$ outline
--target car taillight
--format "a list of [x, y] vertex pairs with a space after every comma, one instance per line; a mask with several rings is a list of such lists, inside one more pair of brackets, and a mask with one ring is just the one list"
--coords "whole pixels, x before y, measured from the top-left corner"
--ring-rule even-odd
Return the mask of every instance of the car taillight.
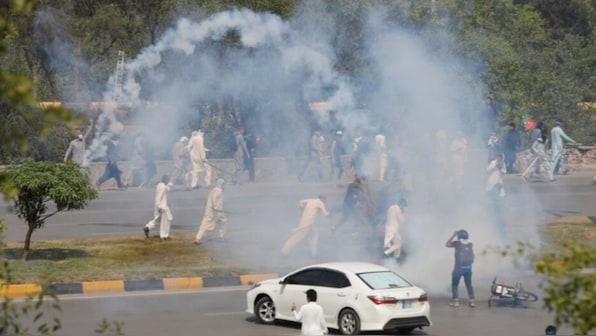
[[383, 304], [396, 304], [399, 300], [393, 297], [375, 296], [368, 296], [368, 297], [373, 303], [378, 305]]
[[427, 302], [428, 300], [427, 294], [422, 294], [418, 299], [419, 302]]

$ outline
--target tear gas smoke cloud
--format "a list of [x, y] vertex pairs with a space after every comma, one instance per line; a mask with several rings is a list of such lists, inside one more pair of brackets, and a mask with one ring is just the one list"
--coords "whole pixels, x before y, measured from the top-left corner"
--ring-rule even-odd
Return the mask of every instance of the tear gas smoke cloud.
[[[389, 145], [396, 153], [404, 173], [412, 178], [414, 187], [410, 194], [410, 206], [402, 233], [408, 255], [406, 262], [396, 268], [432, 292], [445, 292], [449, 287], [449, 276], [453, 261], [452, 251], [444, 247], [445, 241], [455, 229], [467, 228], [475, 244], [477, 259], [474, 271], [476, 281], [490, 281], [495, 274], [511, 268], [509, 262], [481, 256], [481, 251], [491, 244], [500, 244], [499, 229], [490, 217], [484, 190], [486, 159], [475, 138], [471, 138], [465, 182], [466, 196], [455, 195], [447, 184], [452, 165], [447, 152], [443, 162], [436, 163], [428, 144], [434, 143], [437, 129], [445, 129], [451, 138], [465, 120], [477, 114], [480, 106], [466, 102], [481, 102], [483, 95], [464, 81], [465, 65], [430, 49], [420, 37], [387, 22], [381, 10], [370, 11], [367, 22], [366, 50], [376, 74], [374, 87], [353, 87], [361, 79], [345, 77], [334, 69], [335, 60], [332, 34], [343, 31], [334, 28], [333, 14], [322, 11], [311, 17], [312, 11], [300, 8], [296, 16], [287, 22], [275, 15], [254, 13], [248, 10], [234, 10], [215, 14], [200, 22], [181, 19], [154, 44], [126, 63], [122, 95], [118, 98], [112, 89], [104, 93], [105, 101], [118, 100], [119, 104], [143, 111], [143, 100], [159, 101], [160, 114], [145, 111], [139, 115], [138, 124], [159, 125], [159, 132], [153, 132], [154, 143], [169, 148], [180, 135], [178, 131], [179, 124], [197, 112], [197, 103], [231, 98], [261, 101], [258, 118], [262, 129], [286, 125], [287, 137], [278, 143], [281, 148], [289, 148], [305, 126], [296, 123], [296, 109], [287, 108], [298, 97], [306, 102], [327, 99], [337, 107], [339, 122], [350, 135], [357, 128], [376, 131], [381, 125], [397, 136]], [[87, 154], [91, 160], [102, 157], [104, 140], [122, 132], [123, 128], [114, 114], [113, 108], [105, 107], [97, 124], [97, 134]], [[534, 241], [537, 206], [532, 197], [525, 195], [509, 203], [523, 202], [527, 206], [519, 239]], [[339, 252], [335, 258], [377, 259], [381, 251], [366, 251], [331, 238], [324, 242]], [[262, 225], [276, 218], [292, 223], [298, 219], [289, 218], [283, 208], [276, 209], [266, 208], [251, 224]], [[271, 237], [260, 237], [273, 243], [269, 246], [276, 251], [259, 251], [254, 253], [275, 255], [287, 232], [284, 226], [271, 228]], [[223, 56], [215, 42], [226, 37], [232, 29], [237, 33], [240, 46], [228, 49]], [[249, 264], [264, 260], [252, 255], [238, 255]], [[328, 114], [315, 114], [321, 124], [329, 123]], [[437, 176], [424, 175], [430, 168], [439, 168]], [[366, 175], [375, 176], [376, 172], [372, 163]], [[108, 82], [108, 88], [114, 87], [115, 75]], [[363, 99], [356, 102], [355, 91]]]
[[[160, 128], [175, 132], [180, 117], [195, 114], [197, 102], [232, 97], [240, 101], [253, 98], [271, 103], [262, 107], [265, 115], [278, 114], [285, 109], [284, 102], [296, 100], [296, 92], [302, 92], [304, 101], [312, 101], [321, 98], [321, 93], [331, 87], [336, 88], [328, 98], [338, 106], [351, 106], [353, 102], [351, 88], [342, 81], [341, 77], [333, 68], [334, 60], [329, 48], [325, 44], [303, 40], [299, 31], [291, 30], [288, 24], [275, 15], [254, 13], [248, 10], [234, 10], [216, 14], [201, 22], [192, 22], [186, 19], [180, 19], [174, 28], [169, 29], [157, 43], [146, 48], [125, 66], [126, 73], [121, 97], [116, 97], [112, 89], [104, 93], [104, 100], [118, 100], [120, 104], [135, 109], [142, 108], [143, 100], [159, 101], [160, 106], [167, 106], [167, 118], [161, 119]], [[228, 51], [224, 57], [212, 46], [211, 41], [223, 39], [231, 30], [237, 32], [242, 48]], [[98, 122], [98, 137], [89, 148], [89, 158], [93, 160], [102, 156], [101, 139], [109, 136], [110, 131]], [[115, 75], [110, 79], [109, 88], [114, 87]], [[270, 126], [265, 124], [262, 128]]]

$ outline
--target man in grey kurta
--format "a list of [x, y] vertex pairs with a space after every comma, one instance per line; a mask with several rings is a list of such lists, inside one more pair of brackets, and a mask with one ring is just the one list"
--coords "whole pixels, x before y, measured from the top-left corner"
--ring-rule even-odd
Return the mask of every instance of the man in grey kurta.
[[575, 143], [573, 139], [566, 135], [562, 128], [562, 121], [557, 119], [556, 125], [551, 130], [551, 151], [552, 149], [551, 158], [551, 168], [552, 172], [551, 177], [551, 181], [554, 180], [553, 176], [559, 174], [559, 169], [563, 164], [562, 152], [563, 148], [563, 140], [568, 142]]
[[240, 128], [237, 133], [235, 137], [236, 147], [237, 148], [234, 154], [234, 165], [235, 169], [233, 179], [233, 184], [241, 184], [241, 177], [244, 170], [244, 158], [250, 158], [250, 154], [248, 151], [244, 137], [244, 129]]
[[87, 130], [83, 136], [81, 130], [76, 130], [76, 139], [72, 140], [68, 148], [64, 157], [64, 163], [66, 164], [69, 159], [74, 162], [81, 166], [86, 166], [85, 153], [85, 148], [86, 140], [90, 133], [94, 123], [93, 119], [91, 119], [90, 124]]

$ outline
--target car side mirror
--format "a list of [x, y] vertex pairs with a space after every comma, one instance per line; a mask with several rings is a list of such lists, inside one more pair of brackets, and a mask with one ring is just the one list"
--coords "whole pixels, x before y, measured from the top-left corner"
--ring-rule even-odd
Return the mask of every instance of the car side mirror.
[[283, 285], [287, 284], [287, 278], [285, 278], [279, 281], [280, 286], [281, 285]]

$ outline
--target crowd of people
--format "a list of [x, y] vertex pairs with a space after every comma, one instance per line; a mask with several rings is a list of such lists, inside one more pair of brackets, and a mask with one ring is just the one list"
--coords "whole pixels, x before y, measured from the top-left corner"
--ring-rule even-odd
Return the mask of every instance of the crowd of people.
[[[412, 191], [411, 176], [403, 163], [406, 159], [394, 130], [389, 127], [380, 127], [373, 132], [356, 129], [348, 133], [343, 129], [324, 132], [318, 128], [311, 133], [306, 157], [297, 178], [304, 182], [314, 179], [338, 187], [347, 187], [338, 219], [330, 226], [332, 234], [348, 233], [374, 240], [381, 256], [402, 262], [404, 258], [402, 231], [407, 218], [408, 196]], [[248, 182], [255, 182], [255, 156], [259, 138], [240, 127], [234, 134], [230, 150], [233, 156], [234, 170], [227, 172], [209, 163], [203, 130], [197, 130], [179, 138], [172, 147], [172, 171], [168, 174], [164, 174], [156, 185], [153, 215], [143, 229], [146, 238], [159, 225], [159, 238], [169, 240], [173, 215], [169, 207], [167, 194], [174, 185], [181, 184], [187, 190], [202, 188], [209, 190], [202, 219], [193, 243], [201, 245], [208, 234], [215, 234], [220, 241], [225, 239], [228, 222], [224, 208], [224, 177], [234, 185], [242, 185], [244, 173], [248, 170]], [[416, 173], [440, 189], [446, 188], [453, 193], [460, 193], [465, 189], [468, 154], [468, 140], [462, 131], [440, 129], [426, 129], [416, 147], [419, 152], [406, 158], [420, 168]], [[495, 126], [496, 116], [483, 139], [488, 155], [485, 189], [491, 212], [489, 217], [495, 220], [503, 239], [507, 236], [503, 213], [502, 200], [506, 195], [503, 179], [504, 175], [519, 172], [518, 155], [523, 142], [515, 123], [508, 123], [504, 132], [499, 134]], [[559, 119], [549, 133], [542, 122], [538, 122], [529, 132], [528, 140], [532, 157], [528, 166], [520, 175], [528, 183], [541, 175], [554, 182], [554, 176], [565, 169], [562, 158], [563, 141], [575, 143], [562, 129], [562, 123]], [[105, 141], [107, 163], [103, 175], [95, 182], [98, 189], [110, 178], [114, 178], [119, 191], [131, 186], [149, 186], [157, 171], [152, 151], [140, 131], [135, 137], [131, 159], [131, 168], [124, 174], [118, 166], [118, 137]], [[321, 193], [316, 197], [303, 199], [298, 202], [301, 214], [298, 224], [279, 251], [285, 257], [304, 241], [308, 241], [311, 256], [317, 257], [319, 236], [318, 215], [329, 217], [326, 193]], [[468, 305], [474, 308], [474, 293], [471, 282], [471, 268], [473, 261], [473, 249], [466, 230], [457, 230], [444, 245], [455, 250], [455, 264], [452, 276], [452, 307], [459, 307], [458, 284], [463, 276], [469, 297]], [[85, 141], [93, 125], [84, 134], [77, 130], [77, 138], [72, 141], [64, 158], [64, 163], [70, 160], [85, 166]], [[492, 100], [486, 100], [490, 117], [493, 113]], [[303, 318], [305, 312], [297, 312], [297, 319]], [[310, 295], [309, 302], [317, 301]], [[549, 159], [548, 149], [549, 141], [551, 151]], [[376, 189], [371, 191], [373, 183]]]
[[[507, 125], [507, 130], [500, 139], [494, 130], [489, 138], [487, 143], [489, 156], [489, 162], [494, 160], [497, 156], [502, 155], [505, 165], [506, 173], [521, 173], [522, 178], [525, 182], [529, 182], [542, 173], [548, 181], [552, 182], [556, 181], [554, 176], [561, 173], [566, 174], [568, 169], [564, 164], [562, 155], [563, 145], [563, 140], [575, 144], [576, 142], [565, 133], [562, 128], [563, 124], [562, 120], [557, 120], [550, 131], [550, 139], [549, 138], [549, 133], [542, 121], [539, 121], [535, 126], [530, 129], [529, 138], [530, 150], [531, 154], [530, 163], [526, 169], [522, 172], [516, 168], [517, 154], [521, 148], [522, 139], [516, 128], [516, 124], [512, 122]], [[550, 141], [550, 159], [548, 156], [548, 146]]]
[[[333, 131], [333, 135], [328, 141], [320, 128], [311, 133], [306, 159], [298, 175], [299, 181], [306, 181], [312, 178], [345, 187], [344, 181], [352, 175], [352, 180], [347, 186], [340, 217], [331, 228], [331, 232], [346, 231], [370, 236], [384, 231], [381, 246], [385, 255], [400, 259], [402, 243], [399, 226], [405, 221], [406, 197], [412, 188], [411, 177], [401, 163], [405, 160], [398, 145], [396, 131], [387, 127], [380, 127], [373, 132], [356, 129], [346, 137], [344, 130]], [[234, 134], [231, 151], [233, 155], [234, 170], [227, 172], [209, 163], [203, 130], [192, 131], [189, 137], [183, 136], [172, 146], [172, 168], [170, 173], [163, 176], [157, 186], [154, 216], [145, 227], [146, 235], [159, 222], [164, 227], [160, 233], [162, 239], [169, 239], [169, 227], [172, 215], [167, 206], [167, 192], [173, 185], [182, 184], [186, 190], [205, 188], [210, 191], [203, 221], [194, 242], [200, 244], [205, 233], [219, 227], [219, 238], [225, 237], [227, 220], [223, 211], [223, 193], [224, 177], [233, 184], [242, 185], [244, 172], [248, 170], [248, 182], [255, 182], [255, 153], [259, 138], [240, 128]], [[454, 192], [460, 192], [464, 189], [469, 142], [461, 131], [448, 132], [444, 129], [427, 130], [419, 147], [422, 154], [408, 160], [424, 160], [416, 163], [425, 179], [432, 181], [438, 188], [445, 187]], [[516, 162], [522, 139], [514, 123], [509, 123], [500, 136], [494, 126], [489, 129], [486, 145], [489, 159], [486, 171], [486, 192], [491, 205], [491, 216], [501, 230], [502, 238], [506, 237], [502, 203], [502, 198], [506, 195], [502, 176], [516, 171]], [[150, 185], [157, 171], [152, 150], [145, 141], [143, 133], [137, 132], [133, 143], [130, 168], [124, 174], [118, 166], [118, 137], [104, 141], [107, 161], [104, 173], [96, 182], [97, 189], [110, 178], [114, 178], [120, 191], [130, 186]], [[563, 166], [561, 153], [563, 141], [575, 142], [563, 132], [561, 120], [550, 130], [552, 157], [548, 159], [546, 127], [539, 121], [529, 134], [532, 157], [529, 165], [521, 175], [524, 181], [530, 181], [543, 172], [550, 182]], [[322, 194], [315, 198], [299, 201], [303, 214], [298, 227], [280, 251], [286, 255], [305, 238], [309, 236], [312, 256], [317, 254], [317, 232], [314, 223], [318, 212], [328, 215], [325, 205], [326, 197]], [[72, 160], [81, 166], [85, 165], [85, 140], [92, 128], [93, 122], [84, 134], [78, 131], [65, 156], [64, 161]], [[371, 191], [371, 181], [377, 184], [392, 184], [384, 198], [375, 197]], [[213, 175], [222, 177], [212, 184]], [[490, 99], [487, 103], [487, 109], [492, 112]]]
[[[228, 172], [211, 164], [207, 158], [209, 150], [205, 145], [204, 134], [202, 130], [192, 131], [189, 137], [183, 136], [172, 146], [172, 158], [173, 166], [169, 175], [173, 185], [182, 184], [187, 191], [202, 187], [211, 188], [213, 175], [225, 175], [230, 178], [233, 184], [243, 185], [243, 173], [248, 172], [248, 183], [255, 182], [255, 170], [254, 157], [260, 138], [240, 128], [234, 135], [234, 147], [233, 151], [234, 166], [233, 171]], [[105, 149], [106, 166], [104, 172], [96, 182], [96, 186], [99, 191], [103, 184], [113, 178], [119, 190], [124, 190], [128, 187], [141, 187], [155, 184], [154, 180], [157, 173], [157, 169], [154, 157], [154, 149], [151, 144], [146, 142], [143, 132], [136, 132], [130, 151], [127, 155], [130, 159], [129, 167], [125, 172], [118, 167], [118, 159], [122, 154], [119, 147], [119, 135], [103, 141], [102, 145]], [[63, 162], [72, 161], [83, 167], [87, 165], [85, 154], [85, 141], [91, 130], [92, 124], [84, 135], [80, 131], [76, 132], [76, 139], [72, 141]]]

